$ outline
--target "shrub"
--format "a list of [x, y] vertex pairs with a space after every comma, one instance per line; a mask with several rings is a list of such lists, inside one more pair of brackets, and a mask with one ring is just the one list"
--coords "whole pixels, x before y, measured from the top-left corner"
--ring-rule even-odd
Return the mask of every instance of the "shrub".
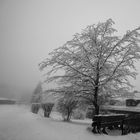
[[38, 103], [32, 103], [31, 108], [31, 112], [37, 114], [40, 108], [40, 104]]
[[81, 110], [77, 109], [76, 109], [73, 114], [73, 118], [76, 119], [84, 119], [85, 117], [85, 112]]
[[44, 117], [49, 117], [51, 113], [52, 109], [54, 105], [54, 103], [42, 103], [42, 108], [44, 111]]
[[62, 112], [62, 116], [65, 121], [70, 121], [73, 111], [73, 110], [77, 108], [78, 101], [71, 97], [63, 96], [65, 97], [60, 98], [58, 102], [57, 109], [61, 114]]

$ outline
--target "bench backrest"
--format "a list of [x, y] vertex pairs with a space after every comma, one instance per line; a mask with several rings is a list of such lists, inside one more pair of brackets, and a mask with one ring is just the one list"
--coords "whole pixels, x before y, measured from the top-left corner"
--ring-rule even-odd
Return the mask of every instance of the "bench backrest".
[[124, 120], [124, 124], [132, 126], [139, 126], [140, 128], [140, 115], [131, 115], [133, 116], [129, 116]]
[[125, 115], [96, 115], [93, 117], [93, 121], [96, 122], [104, 122], [102, 123], [106, 122], [110, 122], [121, 121], [125, 119]]

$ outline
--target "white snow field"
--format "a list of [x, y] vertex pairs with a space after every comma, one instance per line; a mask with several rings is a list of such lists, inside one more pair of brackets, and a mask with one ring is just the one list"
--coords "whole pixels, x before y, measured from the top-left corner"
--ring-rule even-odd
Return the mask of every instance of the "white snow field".
[[140, 133], [138, 134], [131, 134], [124, 136], [114, 136], [104, 135], [94, 134], [87, 130], [87, 129], [89, 125], [87, 122], [83, 123], [76, 121], [70, 123], [64, 122], [58, 119], [57, 119], [56, 115], [52, 118], [45, 118], [38, 114], [34, 114], [30, 112], [30, 109], [24, 106], [18, 105], [0, 105], [0, 140], [140, 140]]

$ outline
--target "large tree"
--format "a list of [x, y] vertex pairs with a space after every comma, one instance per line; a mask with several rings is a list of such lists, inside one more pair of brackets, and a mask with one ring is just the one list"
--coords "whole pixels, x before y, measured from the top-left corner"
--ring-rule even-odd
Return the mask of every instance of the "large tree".
[[[94, 25], [87, 26], [82, 32], [74, 35], [73, 39], [67, 42], [62, 46], [56, 49], [50, 53], [50, 57], [46, 59], [40, 63], [40, 69], [48, 68], [47, 77], [47, 81], [49, 82], [57, 79], [58, 82], [65, 85], [71, 86], [72, 89], [77, 91], [77, 96], [85, 99], [94, 105], [96, 114], [99, 114], [99, 103], [100, 97], [108, 97], [104, 95], [115, 94], [120, 93], [119, 91], [123, 90], [127, 90], [132, 86], [129, 81], [129, 77], [136, 78], [136, 70], [134, 64], [136, 60], [140, 59], [140, 54], [139, 39], [140, 35], [139, 33], [140, 27], [135, 29], [131, 31], [127, 31], [122, 37], [115, 35], [116, 30], [112, 27], [114, 22], [110, 19], [105, 22]], [[63, 70], [63, 74], [59, 75], [56, 71]]]

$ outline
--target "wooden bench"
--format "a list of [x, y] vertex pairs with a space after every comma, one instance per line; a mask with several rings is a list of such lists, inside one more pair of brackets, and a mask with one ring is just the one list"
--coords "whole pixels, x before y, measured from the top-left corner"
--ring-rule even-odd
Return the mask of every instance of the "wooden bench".
[[93, 117], [93, 121], [92, 125], [93, 129], [92, 132], [95, 133], [103, 133], [107, 134], [106, 129], [107, 128], [111, 129], [116, 128], [114, 129], [118, 128], [116, 129], [121, 129], [122, 133], [122, 136], [124, 132], [123, 127], [125, 116], [124, 114], [113, 114], [111, 115], [96, 115]]
[[131, 133], [135, 133], [140, 132], [140, 115], [135, 115], [137, 114], [131, 115], [133, 114], [130, 115], [127, 117], [125, 119], [123, 123], [124, 123], [124, 133], [126, 134]]

